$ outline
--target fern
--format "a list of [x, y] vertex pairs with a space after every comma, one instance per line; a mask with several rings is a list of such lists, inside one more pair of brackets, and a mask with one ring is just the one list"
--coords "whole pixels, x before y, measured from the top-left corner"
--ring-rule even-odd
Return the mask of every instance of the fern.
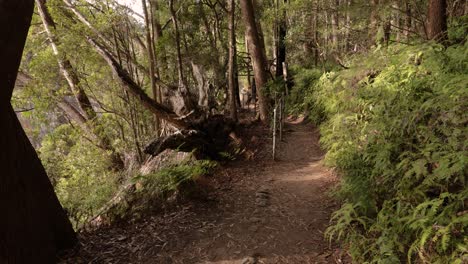
[[[468, 196], [466, 181], [468, 158], [467, 152], [468, 118], [466, 103], [468, 99], [467, 61], [468, 45], [453, 46], [445, 49], [438, 45], [428, 44], [415, 47], [390, 46], [387, 50], [381, 50], [358, 61], [348, 70], [326, 73], [316, 81], [311, 82], [304, 101], [311, 103], [310, 116], [323, 116], [318, 122], [321, 129], [321, 143], [328, 151], [325, 160], [326, 165], [336, 168], [343, 178], [337, 196], [345, 201], [343, 206], [333, 214], [332, 224], [326, 231], [327, 238], [340, 240], [348, 245], [353, 259], [359, 263], [384, 263], [411, 262], [452, 263], [467, 261], [467, 231], [468, 221], [465, 213]], [[420, 57], [421, 64], [415, 66], [414, 59]]]

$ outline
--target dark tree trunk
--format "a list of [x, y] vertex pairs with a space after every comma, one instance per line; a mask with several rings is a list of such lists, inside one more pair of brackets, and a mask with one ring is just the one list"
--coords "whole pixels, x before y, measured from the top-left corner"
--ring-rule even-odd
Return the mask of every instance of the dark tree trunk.
[[235, 4], [234, 0], [229, 0], [229, 21], [228, 25], [229, 29], [229, 55], [228, 70], [229, 104], [229, 115], [232, 120], [237, 121], [237, 113], [236, 90], [236, 76], [235, 72], [236, 48], [235, 22]]
[[0, 136], [0, 143], [2, 147], [0, 154], [0, 166], [1, 170], [0, 183], [0, 210], [3, 214], [0, 218], [0, 263], [54, 263], [57, 250], [69, 248], [75, 245], [77, 241], [72, 227], [54, 192], [53, 188], [37, 155], [22, 128], [10, 103], [12, 93], [33, 11], [34, 0], [0, 0], [0, 57], [3, 61], [0, 65], [0, 124], [2, 124], [2, 132]]
[[428, 19], [428, 26], [427, 24], [428, 32], [428, 36], [430, 40], [435, 40], [439, 42], [444, 42], [447, 38], [447, 17], [446, 13], [447, 5], [446, 0], [429, 0]]
[[410, 32], [412, 29], [412, 8], [409, 0], [405, 0], [405, 29], [404, 34], [407, 42], [408, 41], [410, 40]]
[[[276, 53], [276, 77], [279, 77], [283, 75], [283, 64], [286, 60], [286, 47], [285, 43], [286, 33], [286, 11], [284, 11], [279, 21], [278, 28], [278, 37]], [[284, 0], [285, 5], [287, 2], [287, 0]]]
[[251, 0], [241, 0], [240, 3], [242, 13], [246, 29], [246, 40], [247, 38], [249, 52], [252, 59], [253, 68], [255, 79], [258, 97], [259, 108], [260, 118], [263, 122], [267, 122], [268, 118], [268, 112], [269, 106], [267, 99], [262, 90], [264, 86], [268, 81], [267, 68], [267, 64], [262, 43], [262, 41], [255, 19], [254, 8]]

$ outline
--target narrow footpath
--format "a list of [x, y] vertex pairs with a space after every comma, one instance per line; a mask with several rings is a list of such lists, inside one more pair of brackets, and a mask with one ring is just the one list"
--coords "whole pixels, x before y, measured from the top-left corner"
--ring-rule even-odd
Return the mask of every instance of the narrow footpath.
[[268, 263], [345, 263], [343, 252], [326, 241], [323, 234], [329, 223], [330, 214], [336, 209], [336, 203], [329, 195], [337, 180], [330, 171], [321, 164], [324, 153], [319, 146], [319, 132], [311, 125], [297, 120], [286, 123], [284, 140], [279, 144], [278, 161], [273, 161], [268, 158], [232, 162], [218, 171], [216, 175], [201, 179], [200, 184], [206, 186], [206, 196], [199, 201], [182, 205], [171, 211], [150, 217], [141, 222], [101, 231], [88, 241], [84, 240], [82, 250], [86, 253], [82, 260], [85, 263], [228, 263], [243, 264]]

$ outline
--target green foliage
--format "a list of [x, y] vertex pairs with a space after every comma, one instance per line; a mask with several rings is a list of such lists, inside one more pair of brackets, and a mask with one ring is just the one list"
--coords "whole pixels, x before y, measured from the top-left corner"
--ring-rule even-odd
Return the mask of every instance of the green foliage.
[[262, 91], [263, 91], [266, 97], [273, 99], [278, 99], [282, 96], [281, 95], [285, 93], [285, 83], [283, 79], [281, 78], [277, 78], [273, 80], [271, 80], [264, 86]]
[[[326, 158], [327, 164], [336, 168], [343, 178], [338, 194], [345, 202], [341, 209], [334, 214], [332, 226], [326, 231], [329, 239], [340, 239], [347, 244], [356, 263], [397, 263], [401, 262], [450, 263], [466, 263], [468, 217], [466, 205], [468, 194], [466, 183], [468, 157], [467, 153], [468, 117], [467, 111], [468, 94], [467, 63], [468, 45], [457, 45], [446, 48], [433, 44], [423, 44], [417, 47], [392, 46], [385, 50], [379, 50], [355, 61], [349, 70], [325, 73], [316, 84], [308, 88], [304, 102], [312, 102], [313, 107], [309, 108], [310, 115], [325, 118], [314, 120], [318, 123], [325, 119], [321, 126], [321, 141], [328, 151]], [[308, 77], [307, 71], [298, 73], [296, 80]]]
[[153, 173], [146, 175], [140, 175], [133, 178], [133, 181], [141, 186], [139, 190], [141, 197], [145, 197], [145, 200], [150, 201], [155, 197], [159, 197], [164, 196], [178, 190], [182, 186], [191, 183], [199, 177], [209, 173], [217, 166], [217, 162], [206, 160], [194, 160], [190, 161], [185, 161], [179, 164], [170, 166]]
[[117, 183], [118, 175], [109, 170], [110, 166], [108, 154], [90, 143], [88, 140], [84, 139], [69, 125], [61, 125], [51, 133], [45, 137], [39, 150], [41, 159], [55, 188], [58, 197], [63, 206], [67, 211], [69, 216], [76, 228], [82, 224], [90, 217], [94, 216], [95, 213], [111, 199], [117, 188]]
[[323, 119], [323, 111], [319, 108], [321, 108], [320, 103], [316, 101], [314, 96], [311, 95], [316, 92], [314, 89], [319, 79], [322, 74], [322, 71], [315, 69], [304, 69], [298, 68], [292, 70], [294, 85], [289, 94], [287, 98], [286, 106], [289, 113], [295, 115], [307, 112], [312, 114], [308, 116], [312, 121], [316, 123], [320, 123]]
[[468, 15], [458, 17], [454, 17], [449, 20], [448, 35], [450, 41], [456, 43], [462, 43], [467, 40], [468, 32]]

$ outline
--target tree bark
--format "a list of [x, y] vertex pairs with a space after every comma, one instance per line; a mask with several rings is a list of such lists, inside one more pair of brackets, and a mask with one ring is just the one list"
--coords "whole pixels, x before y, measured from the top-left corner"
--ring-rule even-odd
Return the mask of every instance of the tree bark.
[[[286, 47], [285, 43], [286, 33], [286, 10], [284, 9], [282, 13], [283, 14], [278, 15], [280, 16], [278, 24], [278, 36], [276, 48], [276, 71], [275, 73], [276, 77], [281, 77], [283, 74], [283, 64], [286, 60]], [[286, 4], [288, 0], [284, 0], [284, 4]]]
[[[155, 51], [154, 38], [152, 35], [153, 28], [150, 19], [146, 2], [146, 0], [141, 0], [145, 21], [146, 36], [146, 40], [147, 44], [146, 45], [148, 54], [149, 64], [149, 74], [150, 80], [151, 90], [153, 94], [153, 97], [156, 102], [161, 102], [159, 95], [159, 91], [158, 93], [159, 88], [156, 81], [156, 64]], [[159, 119], [155, 114], [155, 127], [156, 131], [159, 131]]]
[[179, 24], [177, 18], [177, 13], [174, 8], [174, 0], [169, 0], [169, 10], [171, 15], [171, 19], [174, 27], [175, 41], [176, 46], [177, 62], [177, 67], [178, 77], [179, 83], [178, 88], [183, 100], [183, 106], [180, 111], [176, 111], [177, 113], [182, 114], [186, 114], [197, 109], [196, 105], [190, 96], [183, 70], [183, 64], [181, 48], [181, 40], [179, 28]]
[[94, 139], [98, 141], [97, 145], [103, 149], [111, 152], [111, 158], [113, 165], [116, 169], [122, 169], [124, 166], [124, 162], [119, 154], [112, 145], [110, 140], [106, 135], [101, 132], [99, 132], [96, 126], [98, 122], [96, 113], [92, 106], [89, 98], [81, 85], [78, 75], [66, 55], [60, 53], [57, 44], [58, 38], [54, 31], [55, 27], [55, 23], [46, 6], [46, 0], [35, 0], [43, 25], [49, 39], [53, 52], [56, 57], [61, 73], [66, 80], [68, 85], [76, 100], [82, 112], [82, 116], [86, 120], [82, 120], [74, 114], [70, 115], [71, 111], [62, 105], [60, 107], [75, 121], [76, 121], [85, 132], [92, 135]]
[[407, 42], [408, 41], [410, 40], [410, 33], [412, 30], [412, 10], [410, 0], [405, 0], [405, 28], [404, 34]]
[[377, 35], [379, 23], [379, 17], [378, 10], [379, 0], [371, 0], [370, 3], [371, 12], [370, 16], [369, 31], [368, 29], [369, 35], [369, 39], [370, 43], [368, 44], [372, 45], [376, 43], [376, 39], [375, 36]]
[[79, 78], [76, 72], [73, 68], [70, 61], [66, 57], [65, 55], [60, 53], [58, 47], [58, 38], [55, 33], [55, 23], [46, 6], [46, 0], [35, 0], [38, 11], [42, 21], [43, 25], [48, 37], [50, 46], [52, 47], [53, 52], [57, 59], [61, 74], [63, 75], [67, 82], [70, 88], [85, 116], [88, 120], [92, 120], [96, 117], [96, 113], [92, 107], [89, 99], [84, 90], [81, 86]]
[[438, 42], [444, 42], [447, 38], [447, 17], [446, 13], [447, 5], [446, 0], [429, 0], [428, 17], [428, 21], [427, 25], [428, 31], [428, 37], [430, 40], [434, 40]]
[[177, 67], [179, 83], [179, 89], [186, 89], [185, 80], [185, 78], [183, 72], [182, 58], [181, 51], [181, 44], [179, 28], [176, 13], [174, 9], [174, 2], [173, 0], [169, 0], [169, 8], [171, 15], [171, 19], [174, 27], [175, 37], [177, 56]]
[[347, 0], [346, 3], [347, 7], [346, 14], [346, 18], [345, 35], [344, 52], [347, 53], [350, 49], [351, 45], [350, 40], [351, 33], [350, 35], [351, 22], [351, 18], [350, 9], [353, 3], [352, 4], [352, 0]]
[[262, 47], [261, 40], [255, 19], [255, 15], [253, 5], [251, 0], [241, 0], [240, 3], [242, 13], [245, 25], [245, 33], [249, 48], [249, 52], [252, 59], [253, 68], [257, 90], [259, 109], [260, 118], [262, 122], [266, 123], [268, 119], [268, 114], [269, 110], [268, 103], [267, 99], [262, 90], [268, 80], [267, 69], [267, 64]]
[[339, 35], [338, 31], [339, 25], [339, 18], [338, 14], [339, 2], [338, 0], [332, 0], [330, 4], [331, 4], [330, 9], [331, 7], [331, 19], [332, 33], [332, 37], [331, 35], [333, 49], [339, 53]]
[[229, 5], [228, 10], [229, 8], [229, 20], [228, 24], [229, 32], [229, 53], [228, 72], [229, 102], [229, 106], [230, 118], [237, 122], [237, 113], [236, 96], [235, 69], [236, 49], [235, 20], [235, 0], [228, 0]]
[[2, 124], [2, 132], [0, 136], [0, 143], [2, 147], [0, 154], [0, 166], [2, 170], [0, 178], [0, 210], [3, 214], [0, 218], [0, 263], [54, 263], [56, 251], [72, 247], [76, 244], [77, 240], [73, 228], [60, 204], [44, 169], [33, 147], [26, 136], [10, 103], [19, 66], [33, 11], [34, 0], [0, 0], [0, 57], [3, 61], [0, 65], [0, 124]]
[[153, 99], [148, 96], [145, 92], [129, 75], [112, 56], [108, 51], [94, 40], [90, 38], [87, 39], [90, 43], [107, 63], [116, 77], [117, 77], [121, 84], [124, 89], [130, 93], [141, 102], [143, 106], [156, 115], [160, 118], [166, 121], [175, 127], [181, 129], [186, 129], [190, 127], [189, 124], [176, 114], [170, 109], [165, 106], [158, 103]]

